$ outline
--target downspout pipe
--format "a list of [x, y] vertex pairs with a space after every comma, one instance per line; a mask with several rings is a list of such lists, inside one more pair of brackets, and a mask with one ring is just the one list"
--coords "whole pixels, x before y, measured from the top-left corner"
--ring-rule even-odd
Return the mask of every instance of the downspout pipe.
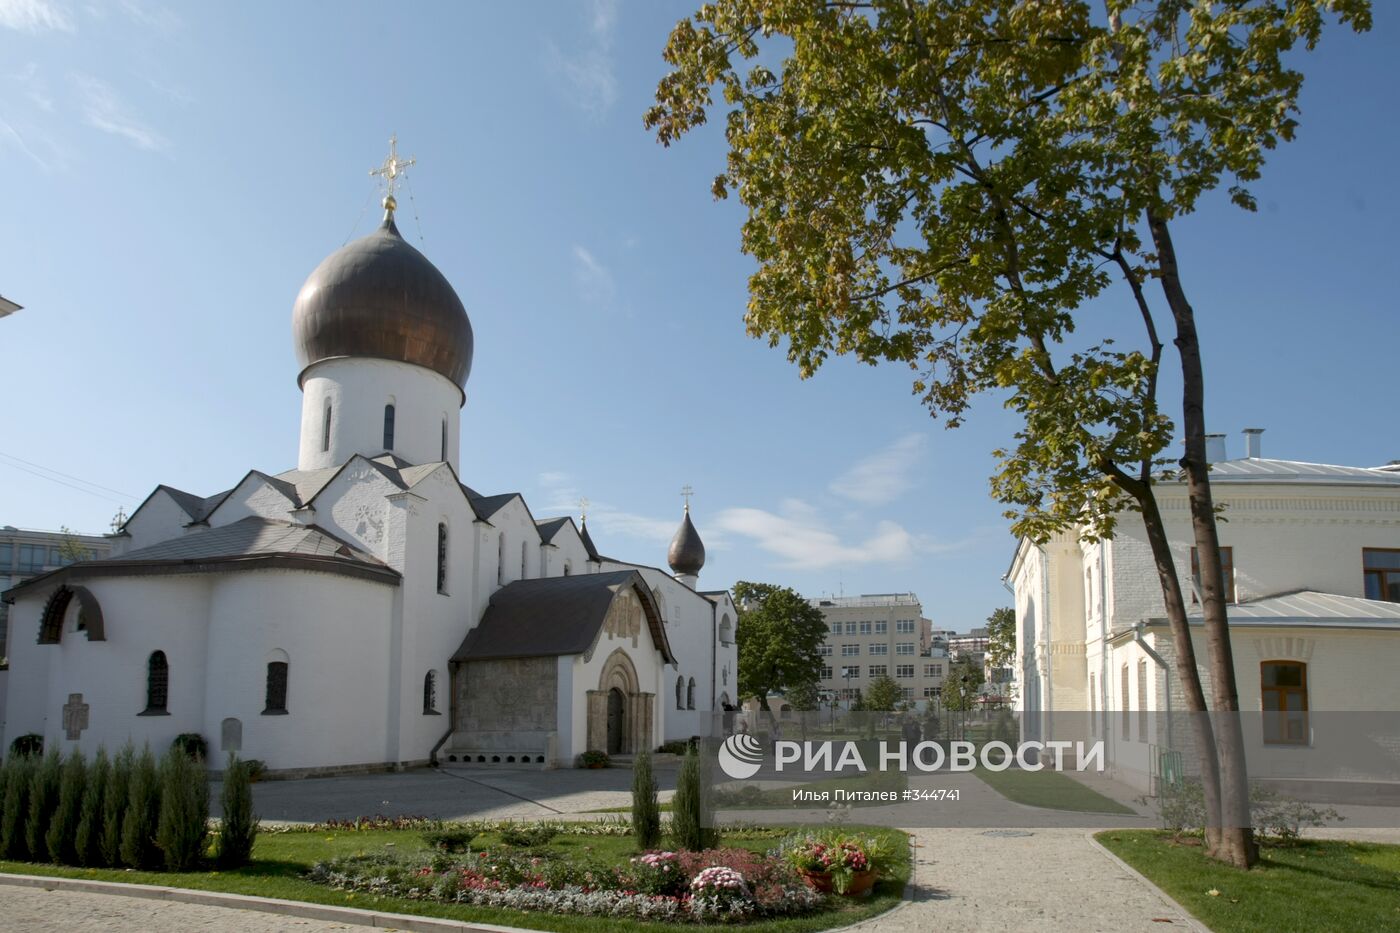
[[1143, 633], [1146, 625], [1145, 621], [1139, 621], [1132, 629], [1133, 639], [1138, 646], [1163, 672], [1165, 688], [1164, 692], [1166, 723], [1166, 747], [1171, 748], [1173, 731], [1172, 722], [1171, 689], [1170, 685], [1171, 669], [1167, 662], [1144, 640]]

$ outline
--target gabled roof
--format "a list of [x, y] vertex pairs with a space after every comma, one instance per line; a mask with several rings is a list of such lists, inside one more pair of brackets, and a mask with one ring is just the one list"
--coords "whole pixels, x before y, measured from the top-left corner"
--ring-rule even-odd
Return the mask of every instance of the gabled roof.
[[571, 524], [572, 520], [569, 516], [555, 518], [536, 520], [536, 526], [543, 544], [550, 544], [554, 537], [567, 525]]
[[[1344, 628], [1374, 628], [1400, 631], [1400, 603], [1381, 601], [1304, 589], [1300, 589], [1227, 606], [1227, 616], [1231, 627], [1300, 626]], [[1193, 625], [1203, 624], [1203, 616], [1197, 615], [1188, 616], [1188, 622]], [[1153, 623], [1165, 620], [1153, 619]]]
[[631, 589], [640, 601], [653, 643], [667, 664], [675, 662], [658, 610], [642, 575], [634, 570], [515, 581], [494, 593], [480, 623], [468, 634], [452, 658], [454, 662], [490, 659], [557, 656], [583, 654], [593, 645], [614, 602], [622, 590]]
[[[232, 492], [232, 488], [208, 497], [201, 497], [161, 483], [151, 495], [163, 490], [190, 518], [194, 522], [203, 521]], [[137, 511], [141, 511], [139, 505]]]
[[251, 516], [227, 525], [187, 534], [124, 554], [120, 558], [78, 562], [29, 579], [6, 592], [6, 600], [25, 590], [57, 579], [213, 572], [274, 567], [324, 571], [397, 584], [401, 575], [376, 557], [358, 549], [320, 527]]
[[1258, 458], [1240, 458], [1211, 464], [1210, 477], [1211, 485], [1230, 484], [1316, 484], [1324, 485], [1400, 487], [1400, 472], [1381, 469]]
[[471, 490], [467, 489], [468, 498], [480, 518], [488, 520], [497, 512], [515, 498], [522, 498], [519, 493], [506, 493], [489, 496], [482, 496], [474, 494]]

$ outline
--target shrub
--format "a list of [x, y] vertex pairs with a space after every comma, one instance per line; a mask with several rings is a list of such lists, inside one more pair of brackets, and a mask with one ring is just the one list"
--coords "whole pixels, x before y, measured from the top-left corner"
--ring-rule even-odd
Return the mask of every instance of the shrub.
[[78, 825], [87, 776], [86, 763], [82, 754], [75, 749], [69, 755], [62, 767], [57, 807], [53, 813], [46, 834], [46, 846], [50, 860], [58, 864], [75, 865], [79, 864], [75, 845]]
[[155, 842], [155, 837], [160, 810], [161, 787], [156, 764], [150, 749], [147, 745], [133, 765], [129, 787], [127, 806], [122, 822], [120, 854], [122, 864], [132, 868], [155, 869], [161, 864], [161, 853]]
[[171, 747], [181, 749], [189, 758], [201, 761], [207, 759], [208, 748], [207, 743], [203, 736], [197, 733], [183, 733], [176, 736], [172, 743]]
[[135, 756], [133, 746], [129, 742], [114, 756], [102, 808], [102, 826], [99, 842], [100, 864], [109, 867], [118, 867], [122, 864], [121, 847], [122, 834], [126, 811], [129, 803], [131, 782], [135, 766]]
[[507, 845], [518, 847], [531, 847], [545, 845], [560, 833], [560, 828], [557, 824], [546, 822], [539, 822], [532, 824], [512, 824], [504, 826], [498, 831], [501, 840]]
[[221, 794], [222, 819], [218, 843], [217, 859], [221, 867], [226, 869], [238, 867], [248, 863], [259, 827], [259, 819], [253, 811], [251, 785], [253, 769], [247, 761], [239, 761], [236, 755], [229, 753]]
[[92, 765], [87, 772], [87, 778], [79, 810], [79, 816], [74, 837], [73, 847], [78, 866], [95, 867], [107, 864], [103, 859], [101, 843], [105, 797], [111, 776], [110, 763], [105, 750], [99, 747]]
[[608, 755], [604, 752], [597, 750], [587, 750], [579, 755], [577, 759], [577, 767], [584, 768], [609, 767], [611, 763]]
[[25, 860], [29, 858], [26, 828], [28, 813], [28, 800], [34, 772], [37, 768], [37, 761], [29, 755], [12, 756], [5, 766], [6, 776], [3, 809], [0, 813], [0, 856], [13, 860]]
[[50, 859], [47, 842], [47, 833], [53, 814], [57, 807], [62, 776], [62, 758], [58, 750], [50, 750], [39, 762], [31, 780], [28, 804], [28, 812], [25, 823], [25, 837], [30, 859], [34, 861], [46, 861]]
[[161, 764], [160, 773], [161, 789], [156, 841], [162, 853], [166, 870], [185, 871], [197, 866], [203, 856], [208, 835], [209, 803], [208, 777], [201, 758], [194, 758], [176, 742], [169, 750]]
[[38, 757], [43, 754], [44, 744], [43, 736], [35, 733], [29, 733], [17, 737], [10, 745], [10, 757]]
[[250, 782], [256, 783], [261, 780], [266, 771], [266, 765], [264, 761], [259, 759], [246, 759], [242, 763], [247, 771]]
[[[1262, 839], [1284, 844], [1296, 841], [1303, 827], [1321, 827], [1328, 821], [1344, 819], [1335, 809], [1319, 808], [1305, 802], [1282, 797], [1258, 784], [1250, 784], [1251, 823], [1255, 833]], [[1199, 780], [1187, 777], [1176, 785], [1164, 788], [1156, 799], [1156, 808], [1163, 828], [1172, 832], [1175, 837], [1186, 835], [1204, 835], [1207, 820], [1203, 789]]]
[[632, 790], [632, 823], [638, 847], [643, 850], [655, 848], [660, 840], [660, 811], [656, 782], [653, 776], [651, 754], [643, 750], [635, 757]]
[[705, 790], [701, 778], [698, 753], [692, 748], [683, 758], [677, 781], [677, 787], [672, 804], [671, 835], [677, 848], [692, 851], [714, 848], [717, 837], [708, 812]]
[[423, 841], [429, 846], [441, 852], [450, 853], [463, 853], [469, 851], [471, 842], [477, 835], [475, 829], [467, 827], [427, 831], [420, 834]]
[[662, 754], [684, 755], [688, 749], [694, 747], [694, 740], [670, 740], [657, 747], [656, 752]]

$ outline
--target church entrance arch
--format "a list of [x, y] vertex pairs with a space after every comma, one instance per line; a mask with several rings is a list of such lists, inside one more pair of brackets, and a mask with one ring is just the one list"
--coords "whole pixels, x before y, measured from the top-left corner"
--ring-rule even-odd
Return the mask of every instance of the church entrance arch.
[[653, 732], [655, 694], [643, 692], [634, 664], [626, 652], [619, 647], [608, 657], [601, 670], [597, 688], [588, 692], [587, 748], [614, 754], [634, 754], [649, 743]]

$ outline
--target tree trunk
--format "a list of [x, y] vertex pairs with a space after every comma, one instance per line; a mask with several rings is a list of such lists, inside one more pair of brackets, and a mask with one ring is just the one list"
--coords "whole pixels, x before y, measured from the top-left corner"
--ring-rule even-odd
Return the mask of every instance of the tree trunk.
[[1167, 220], [1151, 208], [1147, 213], [1149, 227], [1158, 253], [1161, 284], [1176, 325], [1176, 339], [1183, 376], [1183, 423], [1186, 451], [1180, 463], [1186, 476], [1194, 538], [1197, 550], [1205, 634], [1210, 667], [1221, 790], [1221, 845], [1215, 855], [1241, 868], [1255, 864], [1259, 855], [1252, 831], [1249, 811], [1247, 770], [1226, 607], [1226, 593], [1205, 446], [1204, 379], [1193, 309], [1186, 300]]
[[1176, 671], [1185, 695], [1186, 706], [1197, 747], [1206, 814], [1206, 842], [1208, 852], [1213, 854], [1221, 848], [1222, 807], [1219, 763], [1216, 750], [1216, 741], [1199, 675], [1193, 642], [1190, 636], [1186, 607], [1164, 524], [1152, 488], [1144, 484], [1130, 490], [1139, 503], [1165, 602], [1169, 628], [1174, 642]]

